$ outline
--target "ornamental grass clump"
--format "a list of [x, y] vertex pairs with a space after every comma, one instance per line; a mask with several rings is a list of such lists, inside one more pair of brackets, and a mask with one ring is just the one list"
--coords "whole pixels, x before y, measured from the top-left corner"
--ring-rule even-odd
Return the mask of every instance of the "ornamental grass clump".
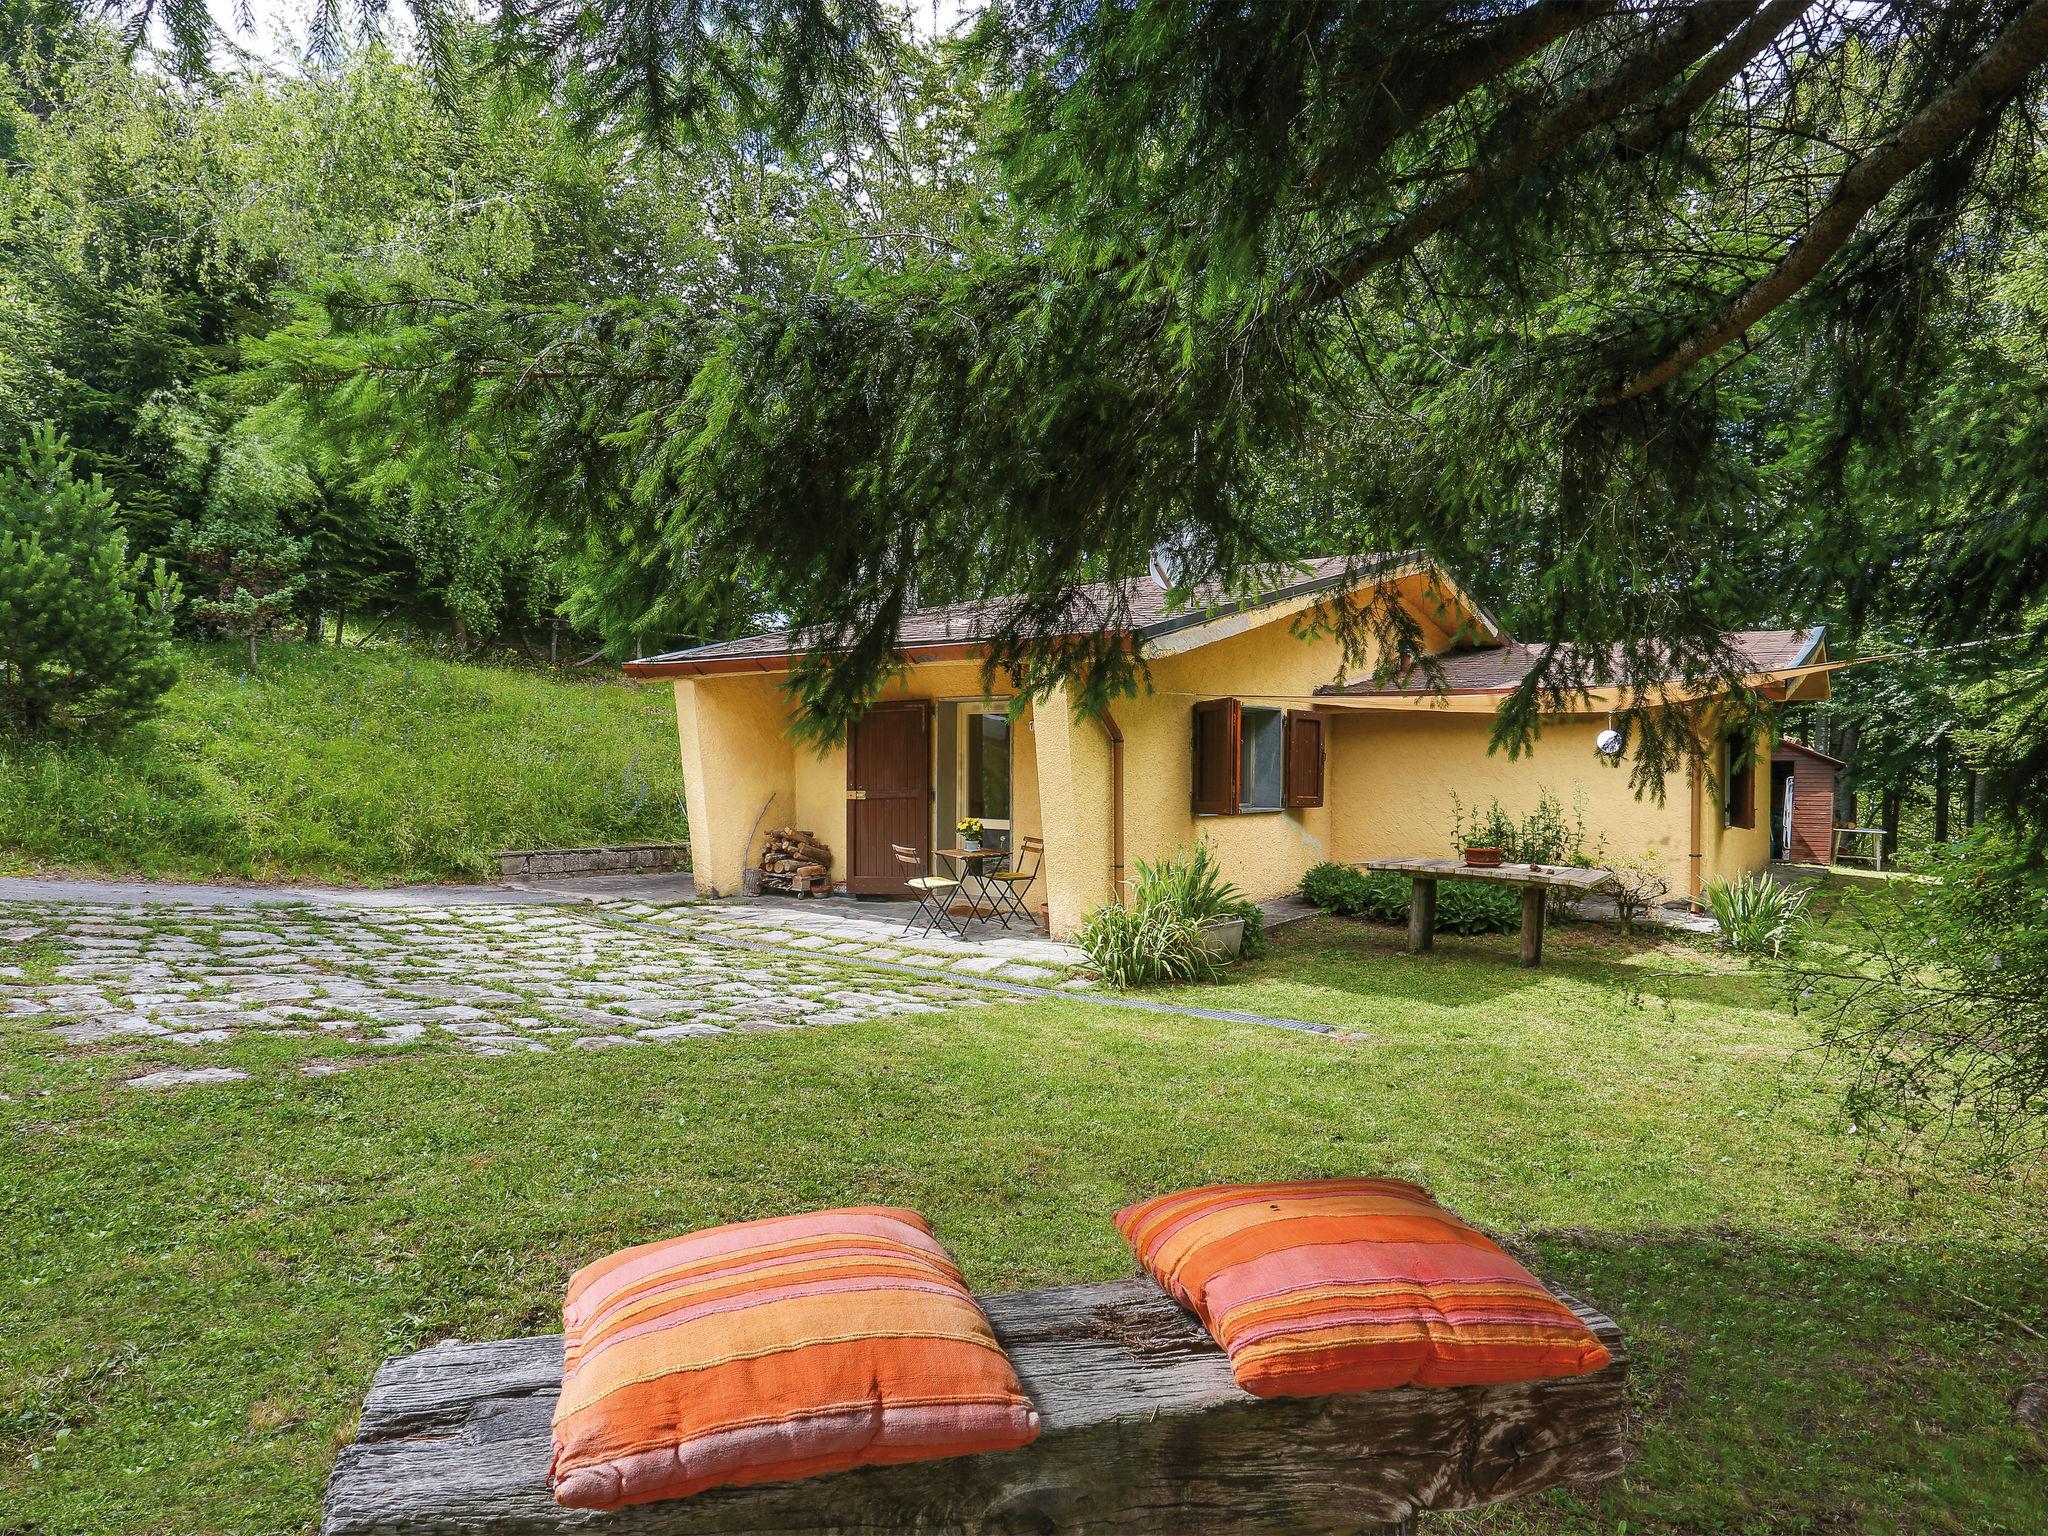
[[1099, 974], [1113, 985], [1127, 987], [1157, 982], [1214, 979], [1226, 962], [1210, 946], [1202, 925], [1221, 919], [1239, 918], [1245, 924], [1240, 958], [1262, 953], [1265, 945], [1262, 910], [1224, 877], [1213, 847], [1204, 842], [1162, 861], [1138, 860], [1131, 905], [1105, 904], [1086, 917], [1076, 937]]
[[1810, 891], [1784, 885], [1763, 873], [1709, 882], [1700, 895], [1720, 929], [1720, 944], [1736, 953], [1777, 956], [1798, 946], [1804, 937]]

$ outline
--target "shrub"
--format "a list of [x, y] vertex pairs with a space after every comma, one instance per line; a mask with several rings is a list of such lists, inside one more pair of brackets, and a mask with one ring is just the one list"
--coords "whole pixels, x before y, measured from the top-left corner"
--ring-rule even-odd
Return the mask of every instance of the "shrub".
[[1848, 1106], [1859, 1124], [1881, 1124], [1937, 1142], [1964, 1131], [1972, 1158], [1990, 1168], [2035, 1163], [2048, 1151], [2048, 875], [2035, 850], [2006, 830], [1981, 828], [1960, 842], [1934, 848], [1929, 861], [1934, 878], [1891, 881], [1860, 901], [1852, 914], [1859, 936], [1854, 950], [1820, 944], [1788, 966], [1787, 988], [1818, 1015], [1820, 1044], [1852, 1070]]
[[1442, 880], [1438, 885], [1434, 924], [1438, 931], [1464, 935], [1496, 934], [1515, 931], [1520, 927], [1521, 908], [1518, 890], [1507, 886], [1463, 880]]
[[1364, 911], [1368, 897], [1366, 873], [1350, 865], [1326, 860], [1310, 868], [1303, 876], [1297, 889], [1300, 897], [1324, 911], [1339, 915], [1354, 915]]
[[36, 430], [9, 464], [0, 465], [0, 719], [32, 734], [127, 724], [153, 711], [176, 677], [169, 650], [171, 615], [178, 591], [161, 560], [130, 559], [113, 500], [97, 478], [78, 479], [71, 452], [47, 425]]
[[1406, 920], [1412, 897], [1412, 880], [1390, 871], [1377, 871], [1367, 874], [1361, 915], [1381, 922], [1400, 922]]
[[[1596, 867], [1605, 841], [1599, 838], [1588, 850], [1584, 789], [1575, 790], [1571, 812], [1549, 789], [1541, 789], [1535, 807], [1518, 821], [1495, 798], [1485, 809], [1469, 808], [1453, 791], [1453, 854], [1460, 854], [1467, 845], [1499, 847], [1506, 862], [1585, 868]], [[1554, 917], [1575, 916], [1582, 893], [1555, 887], [1547, 892], [1547, 910]]]
[[1721, 945], [1739, 953], [1777, 955], [1798, 945], [1803, 936], [1810, 891], [1781, 884], [1765, 873], [1709, 882], [1702, 890], [1702, 897], [1720, 929]]
[[1313, 866], [1303, 877], [1296, 891], [1305, 900], [1334, 915], [1361, 916], [1380, 921], [1397, 921], [1406, 918], [1412, 884], [1407, 878], [1388, 871], [1365, 872], [1351, 865], [1328, 861]]
[[1654, 853], [1646, 850], [1642, 855], [1632, 858], [1611, 859], [1606, 866], [1614, 876], [1611, 892], [1624, 934], [1632, 934], [1636, 922], [1662, 902], [1669, 893], [1670, 887], [1660, 861]]

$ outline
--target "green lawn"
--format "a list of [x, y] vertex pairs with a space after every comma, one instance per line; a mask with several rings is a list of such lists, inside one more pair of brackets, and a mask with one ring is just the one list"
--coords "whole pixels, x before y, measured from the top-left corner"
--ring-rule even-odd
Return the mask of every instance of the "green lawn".
[[1949, 1168], [1867, 1162], [1799, 1028], [1749, 974], [1701, 951], [1554, 930], [1543, 971], [1516, 969], [1512, 939], [1442, 939], [1434, 956], [1405, 957], [1396, 931], [1325, 920], [1282, 931], [1272, 956], [1192, 1000], [1341, 1024], [1341, 1038], [1116, 1011], [1084, 1000], [1011, 1005], [666, 1048], [489, 1060], [435, 1052], [307, 1081], [292, 1066], [327, 1043], [256, 1037], [211, 1056], [255, 1071], [249, 1083], [148, 1095], [116, 1085], [126, 1057], [61, 1051], [24, 1023], [0, 1024], [0, 1447], [0, 1533], [268, 1533], [310, 1529], [327, 1469], [377, 1360], [436, 1339], [552, 1330], [565, 1276], [607, 1249], [695, 1226], [838, 1202], [890, 1200], [921, 1208], [983, 1289], [1120, 1275], [1130, 1266], [1106, 1218], [1126, 1200], [1196, 1180], [1371, 1171], [1410, 1176], [1516, 1243], [1546, 1277], [1614, 1313], [1636, 1351], [1636, 1463], [1589, 1502], [1565, 1495], [1427, 1528], [1521, 1532], [2037, 1532], [2048, 1527], [2048, 1473], [2005, 1397], [2048, 1370], [2048, 1350], [2006, 1319], [2048, 1317], [2041, 1180], [1986, 1183]]
[[252, 676], [241, 644], [179, 646], [180, 679], [158, 720], [115, 744], [29, 745], [0, 738], [0, 874], [42, 869], [200, 878], [361, 882], [473, 879], [496, 872], [490, 854], [500, 848], [682, 840], [684, 825], [671, 700], [666, 690], [628, 685], [612, 671], [575, 677], [439, 660], [405, 648], [366, 649], [267, 644]]

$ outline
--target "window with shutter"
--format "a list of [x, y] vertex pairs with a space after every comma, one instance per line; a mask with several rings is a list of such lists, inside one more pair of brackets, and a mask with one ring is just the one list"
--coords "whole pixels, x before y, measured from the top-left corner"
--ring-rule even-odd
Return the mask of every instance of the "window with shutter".
[[1285, 805], [1289, 808], [1318, 807], [1324, 803], [1325, 723], [1321, 716], [1309, 711], [1288, 711], [1285, 723]]
[[1726, 825], [1732, 828], [1752, 829], [1756, 824], [1755, 761], [1753, 740], [1745, 733], [1735, 732], [1723, 739], [1726, 756]]
[[1278, 812], [1284, 808], [1285, 747], [1283, 711], [1273, 707], [1241, 706], [1239, 713], [1240, 758], [1237, 808], [1241, 813]]
[[1235, 698], [1199, 702], [1193, 708], [1192, 795], [1194, 815], [1232, 815], [1239, 810], [1240, 708]]

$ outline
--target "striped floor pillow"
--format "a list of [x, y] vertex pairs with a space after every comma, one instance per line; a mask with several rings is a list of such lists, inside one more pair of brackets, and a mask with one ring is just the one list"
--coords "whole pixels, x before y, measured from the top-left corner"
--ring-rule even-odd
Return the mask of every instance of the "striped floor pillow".
[[1037, 1413], [949, 1256], [914, 1211], [862, 1207], [719, 1227], [614, 1253], [577, 1272], [566, 1291], [564, 1385], [554, 1417], [553, 1494], [565, 1506], [606, 1510], [732, 1485], [795, 1479], [862, 1465], [900, 1463], [1020, 1447], [1038, 1435]]
[[1123, 1209], [1114, 1220], [1147, 1271], [1200, 1320], [1228, 1355], [1238, 1385], [1260, 1397], [1385, 1389], [1402, 1385], [1452, 1386], [1568, 1376], [1599, 1370], [1610, 1360], [1607, 1351], [1576, 1316], [1491, 1240], [1440, 1206], [1418, 1185], [1391, 1179], [1332, 1179], [1200, 1188], [1159, 1197]]

